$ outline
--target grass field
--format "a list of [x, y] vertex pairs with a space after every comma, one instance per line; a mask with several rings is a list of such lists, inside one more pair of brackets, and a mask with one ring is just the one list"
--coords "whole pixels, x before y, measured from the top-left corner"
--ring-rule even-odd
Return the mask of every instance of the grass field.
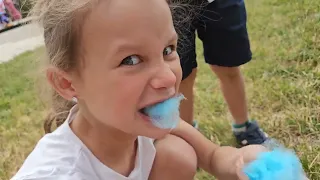
[[[263, 128], [267, 131], [269, 135], [280, 140], [289, 147], [295, 149], [299, 155], [306, 171], [311, 180], [320, 180], [320, 0], [247, 0], [248, 20], [248, 25], [254, 57], [252, 62], [242, 67], [245, 77], [251, 117], [257, 119]], [[40, 137], [43, 135], [42, 124], [43, 118], [46, 114], [46, 107], [39, 98], [38, 67], [41, 49], [23, 54], [8, 63], [0, 64], [0, 180], [7, 180], [14, 174]], [[198, 41], [199, 71], [196, 84], [196, 119], [200, 120], [202, 132], [209, 138], [220, 144], [229, 144], [233, 142], [230, 129], [229, 115], [218, 85], [217, 79], [213, 76], [208, 67], [203, 61], [201, 45]], [[209, 180], [214, 178], [205, 173], [200, 171], [196, 178], [200, 180]]]

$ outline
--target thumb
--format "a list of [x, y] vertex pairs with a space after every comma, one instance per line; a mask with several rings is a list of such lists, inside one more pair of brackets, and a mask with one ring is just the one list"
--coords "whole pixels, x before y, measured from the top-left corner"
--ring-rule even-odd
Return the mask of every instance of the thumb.
[[257, 159], [257, 158], [261, 153], [269, 151], [264, 146], [258, 145], [248, 145], [250, 146], [246, 146], [240, 149], [242, 153], [244, 163], [249, 163]]
[[242, 173], [242, 167], [240, 170], [239, 168], [237, 172], [238, 180], [249, 180], [248, 175], [247, 177], [243, 171]]
[[236, 168], [237, 179], [240, 180], [249, 180], [249, 179], [243, 171], [243, 168], [245, 164], [243, 157], [241, 157], [237, 162], [236, 166], [237, 170]]

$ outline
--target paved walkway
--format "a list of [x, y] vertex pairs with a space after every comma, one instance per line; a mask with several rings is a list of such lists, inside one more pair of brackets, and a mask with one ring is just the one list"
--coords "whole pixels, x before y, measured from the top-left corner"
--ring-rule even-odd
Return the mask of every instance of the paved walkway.
[[42, 29], [37, 26], [38, 25], [32, 24], [27, 24], [5, 32], [0, 33], [0, 63], [2, 63], [10, 60], [16, 56], [24, 52], [36, 49], [36, 48], [41, 47], [44, 43], [42, 32]]

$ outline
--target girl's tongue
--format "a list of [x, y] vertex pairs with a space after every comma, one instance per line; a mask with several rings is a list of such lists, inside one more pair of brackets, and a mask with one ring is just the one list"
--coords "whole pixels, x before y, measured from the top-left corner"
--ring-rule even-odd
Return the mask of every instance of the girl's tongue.
[[178, 125], [180, 118], [179, 108], [180, 102], [185, 97], [181, 94], [178, 95], [167, 100], [145, 108], [144, 111], [145, 114], [150, 117], [151, 122], [157, 127], [163, 129], [173, 129]]

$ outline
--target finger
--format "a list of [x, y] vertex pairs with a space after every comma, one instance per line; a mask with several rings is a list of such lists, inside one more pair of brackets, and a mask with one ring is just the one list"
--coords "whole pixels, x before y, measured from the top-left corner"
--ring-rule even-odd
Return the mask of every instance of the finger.
[[239, 170], [237, 176], [238, 174], [238, 180], [249, 180], [249, 177], [245, 174], [243, 173], [241, 169]]
[[242, 171], [242, 168], [238, 168], [237, 171], [238, 180], [249, 180], [248, 176]]
[[245, 159], [244, 158], [244, 163], [248, 163], [253, 161], [257, 159], [257, 158], [261, 153], [269, 151], [264, 146], [258, 145], [249, 145], [251, 146], [246, 146], [241, 149], [242, 151], [242, 153]]
[[236, 164], [236, 174], [238, 178], [238, 180], [249, 180], [249, 179], [243, 171], [242, 172], [245, 162], [244, 164], [244, 160], [242, 156], [241, 159], [240, 157]]

